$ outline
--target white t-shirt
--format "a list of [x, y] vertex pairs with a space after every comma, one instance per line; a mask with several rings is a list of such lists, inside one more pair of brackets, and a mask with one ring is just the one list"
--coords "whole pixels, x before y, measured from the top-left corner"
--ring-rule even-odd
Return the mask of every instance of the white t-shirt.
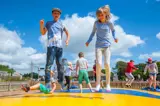
[[80, 58], [78, 59], [76, 64], [79, 66], [79, 70], [86, 70], [87, 68], [87, 63], [88, 63], [86, 59], [84, 58]]
[[156, 63], [150, 63], [152, 64], [147, 64], [144, 71], [146, 72], [148, 69], [149, 73], [154, 73], [158, 72], [158, 68]]
[[65, 76], [71, 76], [71, 68], [72, 67], [68, 66], [65, 71]]

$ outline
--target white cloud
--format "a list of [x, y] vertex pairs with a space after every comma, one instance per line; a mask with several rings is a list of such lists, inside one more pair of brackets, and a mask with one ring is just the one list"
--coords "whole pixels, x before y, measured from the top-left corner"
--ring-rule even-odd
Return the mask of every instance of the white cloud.
[[149, 58], [151, 56], [148, 54], [140, 54], [139, 59], [141, 59], [141, 60]]
[[117, 58], [115, 61], [115, 63], [119, 61], [129, 62], [130, 61], [122, 58]]
[[[94, 14], [92, 13], [84, 17], [79, 17], [78, 14], [74, 14], [71, 16], [70, 17], [68, 16], [63, 20], [62, 21], [63, 23], [69, 31], [69, 32], [71, 36], [70, 42], [68, 48], [64, 47], [64, 51], [71, 55], [71, 54], [75, 54], [76, 57], [73, 58], [75, 58], [77, 57], [77, 53], [81, 51], [88, 55], [88, 57], [86, 56], [87, 59], [93, 63], [95, 58], [94, 51], [95, 53], [95, 41], [96, 37], [94, 37], [94, 40], [90, 43], [89, 47], [86, 47], [85, 44], [88, 39], [93, 27], [93, 23], [95, 22], [96, 18], [92, 16]], [[123, 28], [119, 25], [115, 24], [116, 35], [119, 40], [120, 41], [116, 44], [113, 39], [111, 35], [110, 36], [110, 40], [112, 43], [111, 50], [113, 55], [125, 57], [131, 57], [132, 55], [132, 54], [129, 49], [140, 45], [146, 43], [138, 36], [133, 34], [129, 34], [125, 32]], [[114, 24], [119, 18], [119, 17], [112, 14], [112, 16], [111, 20]], [[43, 36], [44, 37], [40, 37], [40, 41], [41, 41], [43, 45], [46, 45], [47, 38]], [[66, 56], [64, 52], [64, 56], [68, 57]], [[64, 37], [65, 39], [65, 36]], [[93, 55], [90, 55], [91, 54]]]
[[146, 59], [150, 57], [155, 58], [160, 58], [160, 51], [156, 51], [158, 52], [153, 52], [150, 54], [140, 54], [139, 59], [144, 60], [142, 59]]
[[153, 52], [152, 55], [154, 57], [160, 57], [160, 51], [156, 52]]
[[37, 53], [30, 56], [30, 57], [33, 61], [33, 63], [41, 65], [45, 65], [46, 57], [46, 53]]
[[15, 53], [16, 51], [16, 50], [20, 49], [22, 44], [23, 44], [23, 39], [22, 41], [16, 31], [11, 31], [1, 26], [0, 27], [0, 37], [1, 35], [0, 44], [0, 52], [7, 53]]
[[[66, 49], [65, 47], [65, 51], [73, 53], [77, 53], [77, 52], [81, 51], [85, 52], [89, 54], [94, 52], [95, 44], [95, 38], [97, 37], [94, 37], [94, 39], [91, 43], [89, 47], [85, 47], [85, 43], [89, 37], [90, 34], [92, 30], [93, 24], [95, 20], [95, 18], [90, 16], [83, 17], [79, 17], [77, 14], [73, 14], [71, 17], [68, 17], [63, 20], [64, 25], [66, 26], [69, 31], [71, 36], [70, 44]], [[139, 45], [144, 43], [144, 42], [140, 37], [135, 35], [127, 34], [120, 25], [115, 25], [116, 35], [119, 40], [119, 43], [117, 44], [113, 42], [113, 38], [111, 37], [110, 37], [112, 44], [111, 51], [112, 49], [112, 54], [117, 55], [123, 56], [126, 57], [132, 56], [132, 55], [129, 50], [129, 48], [135, 47]], [[113, 15], [111, 21], [115, 23], [115, 21], [119, 19], [117, 16]]]
[[43, 36], [39, 36], [41, 37], [39, 39], [42, 44], [42, 45], [45, 49], [47, 46], [47, 34]]
[[156, 36], [160, 41], [160, 31]]
[[127, 51], [128, 52], [124, 52], [120, 53], [120, 56], [125, 57], [131, 57], [133, 55], [131, 53]]
[[38, 53], [37, 50], [31, 47], [23, 47], [24, 41], [21, 39], [19, 34], [15, 31], [8, 30], [8, 29], [2, 26], [0, 26], [0, 37], [1, 35], [0, 44], [0, 64], [8, 65], [18, 71], [22, 73], [24, 73], [24, 71], [29, 72], [30, 72], [30, 65], [31, 61], [35, 62], [33, 63], [39, 65], [45, 64], [45, 60], [46, 55], [43, 53]]

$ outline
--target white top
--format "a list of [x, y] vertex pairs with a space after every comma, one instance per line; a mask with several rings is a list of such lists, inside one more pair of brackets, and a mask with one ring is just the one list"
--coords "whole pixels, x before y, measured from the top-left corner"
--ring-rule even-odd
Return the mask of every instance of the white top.
[[145, 73], [148, 69], [149, 73], [157, 73], [158, 72], [158, 68], [156, 63], [150, 63], [152, 64], [147, 64], [144, 70]]
[[88, 68], [87, 65], [88, 62], [87, 61], [85, 58], [79, 58], [77, 61], [76, 65], [78, 65], [80, 71], [81, 70], [86, 70]]
[[65, 71], [65, 76], [71, 76], [71, 72], [72, 70], [70, 66], [68, 66]]

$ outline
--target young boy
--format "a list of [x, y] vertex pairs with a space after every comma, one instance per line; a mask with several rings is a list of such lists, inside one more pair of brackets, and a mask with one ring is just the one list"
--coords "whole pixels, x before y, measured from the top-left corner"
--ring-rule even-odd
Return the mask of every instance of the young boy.
[[86, 41], [86, 46], [88, 47], [90, 42], [91, 42], [96, 32], [97, 41], [96, 39], [96, 54], [95, 52], [96, 56], [96, 91], [99, 91], [100, 87], [101, 74], [102, 62], [102, 56], [104, 56], [104, 64], [106, 71], [106, 91], [109, 92], [111, 91], [110, 84], [110, 60], [111, 54], [110, 49], [111, 43], [109, 39], [109, 33], [111, 29], [112, 35], [113, 37], [115, 42], [116, 42], [117, 44], [118, 40], [115, 36], [115, 30], [113, 25], [110, 21], [110, 13], [109, 9], [110, 10], [108, 5], [106, 6], [104, 6], [104, 7], [97, 10], [96, 15], [98, 20], [95, 21], [92, 32], [87, 42]]
[[30, 87], [24, 87], [22, 84], [21, 89], [24, 90], [26, 92], [30, 91], [31, 90], [38, 90], [38, 89], [42, 92], [46, 94], [51, 94], [55, 91], [56, 87], [56, 82], [53, 76], [54, 76], [54, 72], [52, 71], [50, 71], [51, 79], [51, 87], [52, 89], [51, 90], [44, 85], [40, 83], [38, 83]]
[[72, 68], [72, 63], [70, 62], [68, 62], [68, 66], [65, 71], [65, 76], [66, 82], [65, 86], [67, 86], [67, 89], [69, 92], [70, 88], [70, 79]]
[[63, 35], [64, 31], [66, 36], [66, 42], [65, 40], [66, 45], [68, 45], [70, 37], [68, 30], [63, 25], [61, 21], [60, 22], [60, 18], [62, 11], [58, 8], [53, 8], [52, 11], [53, 20], [49, 21], [47, 21], [45, 27], [44, 24], [44, 20], [40, 20], [40, 31], [42, 35], [45, 35], [47, 32], [48, 43], [47, 48], [47, 52], [46, 56], [47, 58], [45, 70], [45, 82], [47, 86], [48, 82], [50, 85], [50, 78], [51, 80], [49, 73], [50, 75], [51, 66], [53, 65], [55, 58], [56, 60], [58, 75], [58, 81], [61, 85], [63, 89], [63, 81], [64, 73], [62, 69], [62, 64], [61, 64], [62, 62], [61, 61], [63, 53], [63, 48], [62, 43]]
[[150, 76], [149, 81], [149, 88], [151, 89], [152, 84], [153, 82], [154, 90], [156, 90], [156, 79], [158, 72], [158, 68], [156, 62], [152, 61], [152, 58], [148, 58], [148, 61], [146, 66], [144, 70], [144, 74], [146, 74], [147, 70], [149, 71], [149, 78]]
[[88, 85], [91, 91], [92, 92], [93, 92], [92, 87], [89, 80], [88, 75], [87, 68], [88, 70], [88, 65], [87, 61], [84, 57], [84, 54], [81, 52], [78, 54], [79, 58], [77, 61], [76, 66], [76, 75], [78, 71], [79, 75], [78, 73], [78, 78], [81, 94], [82, 92], [82, 85], [83, 77], [84, 79]]
[[129, 80], [127, 81], [126, 86], [131, 86], [131, 85], [134, 80], [134, 76], [132, 75], [133, 69], [135, 70], [139, 69], [134, 66], [134, 61], [133, 60], [129, 60], [131, 61], [127, 63], [127, 65], [126, 69], [125, 74]]

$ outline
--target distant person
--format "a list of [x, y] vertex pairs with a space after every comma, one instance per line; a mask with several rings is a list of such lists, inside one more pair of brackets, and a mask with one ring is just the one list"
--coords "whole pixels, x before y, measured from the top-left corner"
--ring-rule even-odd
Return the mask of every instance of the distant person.
[[95, 63], [93, 66], [93, 73], [95, 81], [96, 83], [96, 60], [94, 61]]
[[132, 72], [138, 69], [138, 67], [137, 69], [134, 65], [134, 61], [133, 60], [129, 60], [131, 61], [127, 63], [126, 71], [125, 72], [126, 77], [127, 75], [128, 80], [126, 84], [126, 86], [131, 86], [131, 85], [135, 78], [134, 77], [132, 74]]
[[106, 91], [109, 92], [111, 91], [110, 82], [110, 60], [111, 54], [110, 50], [111, 44], [109, 37], [110, 34], [108, 33], [112, 32], [112, 36], [113, 36], [115, 42], [116, 42], [117, 44], [118, 40], [115, 36], [115, 31], [113, 23], [110, 20], [110, 9], [108, 5], [107, 5], [100, 8], [96, 11], [96, 15], [98, 20], [95, 21], [94, 24], [92, 32], [87, 42], [86, 41], [86, 46], [88, 47], [94, 36], [96, 33], [96, 43], [95, 48], [96, 48], [95, 52], [96, 56], [96, 91], [99, 91], [100, 89], [101, 74], [102, 64], [102, 55], [104, 58], [104, 64], [106, 71]]
[[81, 94], [82, 92], [82, 84], [83, 78], [85, 80], [87, 85], [88, 85], [90, 90], [92, 91], [90, 92], [93, 92], [92, 87], [89, 80], [88, 75], [87, 68], [88, 70], [88, 63], [86, 59], [84, 58], [84, 54], [81, 52], [78, 54], [79, 58], [76, 63], [76, 75], [77, 73], [79, 74], [75, 76], [78, 76], [78, 78]]
[[47, 31], [48, 32], [47, 35], [48, 39], [47, 52], [47, 58], [45, 70], [45, 83], [47, 84], [49, 83], [50, 85], [50, 75], [49, 71], [51, 70], [51, 66], [52, 66], [55, 59], [56, 59], [57, 68], [58, 74], [58, 81], [61, 85], [63, 89], [63, 81], [64, 73], [62, 67], [61, 60], [63, 52], [62, 44], [63, 32], [65, 32], [66, 36], [66, 42], [65, 40], [66, 45], [68, 45], [70, 37], [70, 36], [67, 29], [64, 27], [62, 23], [59, 19], [62, 12], [61, 11], [59, 8], [53, 8], [52, 11], [53, 20], [51, 21], [47, 21], [45, 27], [44, 24], [44, 20], [40, 20], [40, 31], [42, 35], [45, 35]]
[[51, 83], [50, 81], [51, 85], [51, 89], [40, 83], [38, 83], [34, 85], [29, 87], [25, 87], [23, 84], [21, 87], [21, 89], [26, 92], [29, 92], [31, 90], [39, 90], [44, 93], [47, 94], [51, 93], [51, 94], [55, 91], [56, 87], [56, 81], [53, 76], [54, 76], [54, 72], [52, 71], [50, 71], [50, 73], [51, 77], [50, 75], [51, 81], [50, 79]]
[[149, 75], [149, 89], [151, 89], [153, 83], [154, 90], [156, 90], [156, 80], [158, 72], [158, 68], [156, 62], [157, 61], [152, 61], [152, 58], [148, 58], [148, 61], [146, 66], [144, 70], [144, 73], [145, 75], [148, 69]]

